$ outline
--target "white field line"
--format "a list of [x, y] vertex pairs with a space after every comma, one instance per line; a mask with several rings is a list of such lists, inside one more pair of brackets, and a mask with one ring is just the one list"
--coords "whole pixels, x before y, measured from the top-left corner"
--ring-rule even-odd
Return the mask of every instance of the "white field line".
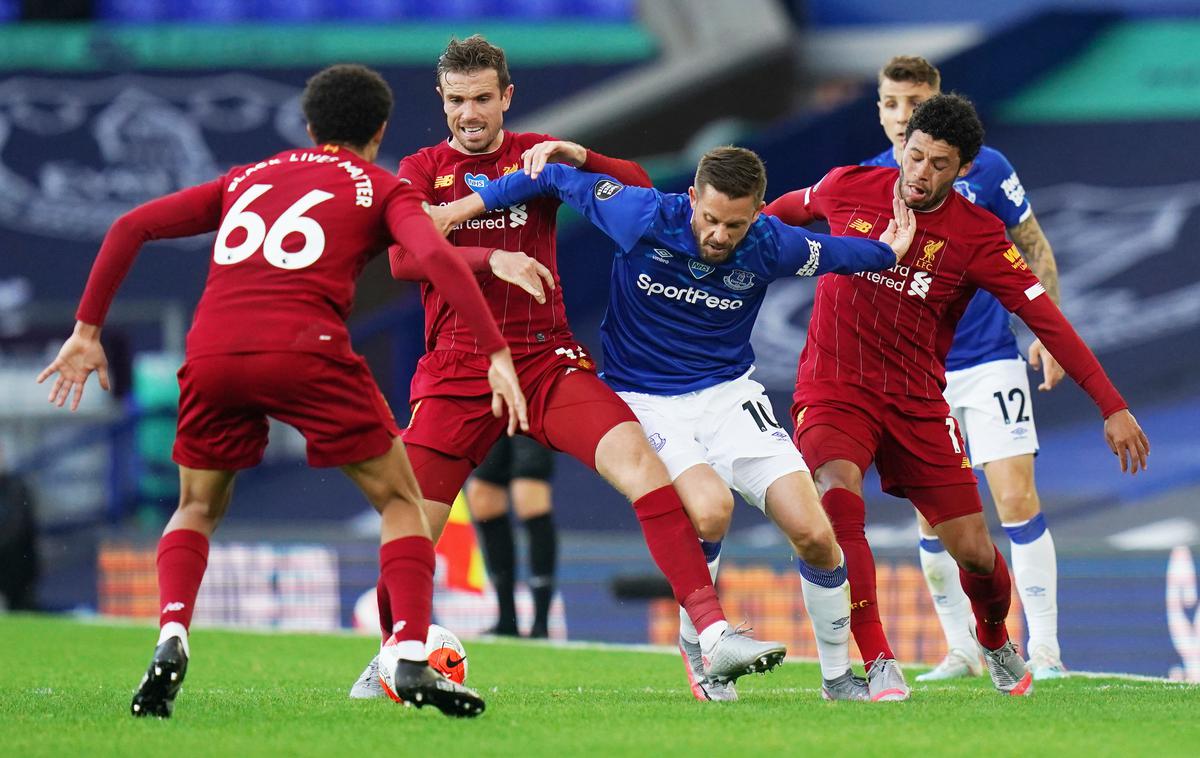
[[[548, 647], [560, 649], [605, 652], [609, 651], [654, 654], [680, 655], [676, 646], [633, 643], [617, 643], [555, 640], [531, 640], [502, 637], [484, 637], [465, 640]], [[1073, 670], [1068, 673], [1069, 678], [1112, 679], [1135, 682], [1156, 683], [1186, 687], [1200, 687], [1200, 682], [1182, 682], [1160, 677], [1112, 672], [1094, 672]], [[259, 635], [272, 635], [282, 633], [344, 637], [364, 637], [373, 636], [358, 630], [302, 631], [271, 629], [259, 629], [231, 626], [203, 626], [203, 630], [217, 630]], [[77, 616], [79, 622], [101, 626], [152, 628], [146, 621], [97, 615]], [[817, 663], [818, 659], [809, 657], [790, 657], [784, 662]], [[905, 667], [928, 668], [922, 663], [904, 663]]]

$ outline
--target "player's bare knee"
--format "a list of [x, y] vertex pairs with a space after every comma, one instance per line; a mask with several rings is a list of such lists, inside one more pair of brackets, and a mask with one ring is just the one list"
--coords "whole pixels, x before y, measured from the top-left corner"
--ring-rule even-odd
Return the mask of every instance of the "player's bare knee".
[[1002, 522], [1006, 523], [1017, 523], [1027, 521], [1035, 517], [1040, 511], [1040, 506], [1036, 491], [1031, 487], [1020, 487], [1000, 491], [996, 496], [996, 508]]
[[214, 526], [221, 520], [227, 509], [229, 501], [229, 497], [214, 496], [207, 493], [202, 494], [193, 492], [182, 491], [177, 509], [179, 513], [194, 522], [205, 522]]
[[842, 461], [834, 461], [819, 467], [813, 474], [814, 482], [817, 488], [819, 495], [823, 497], [828, 491], [839, 488], [848, 490], [855, 493], [862, 493], [862, 475], [855, 465]]
[[816, 523], [808, 524], [792, 529], [787, 536], [798, 557], [810, 564], [825, 569], [831, 569], [837, 566], [840, 561], [840, 552], [832, 529], [827, 522], [821, 520]]
[[989, 574], [993, 571], [995, 564], [995, 550], [989, 538], [982, 540], [973, 540], [964, 545], [958, 545], [952, 553], [958, 565], [965, 571], [972, 574], [982, 575]]
[[729, 505], [728, 509], [722, 502], [711, 503], [706, 507], [698, 512], [692, 520], [699, 537], [705, 541], [716, 542], [722, 540], [728, 531], [731, 522], [732, 508], [732, 498], [729, 498]]

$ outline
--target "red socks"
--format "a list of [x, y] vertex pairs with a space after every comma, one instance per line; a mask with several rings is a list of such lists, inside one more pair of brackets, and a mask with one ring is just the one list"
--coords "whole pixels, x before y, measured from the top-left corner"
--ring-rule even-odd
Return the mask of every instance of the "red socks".
[[160, 601], [160, 627], [171, 622], [179, 623], [186, 628], [190, 627], [196, 598], [206, 569], [209, 550], [209, 539], [199, 532], [187, 529], [177, 529], [163, 535], [159, 540], [156, 560]]
[[[385, 586], [390, 612], [390, 630], [384, 630], [385, 635], [394, 633], [398, 641], [415, 640], [424, 645], [427, 635], [432, 611], [433, 579], [436, 561], [433, 543], [429, 538], [421, 536], [411, 536], [389, 541], [380, 548], [381, 583]], [[381, 607], [381, 625], [384, 620]]]
[[1009, 638], [1005, 624], [1011, 602], [1011, 578], [1005, 560], [995, 547], [995, 564], [991, 574], [984, 575], [968, 573], [960, 568], [960, 577], [962, 588], [969, 599], [977, 623], [976, 627], [979, 643], [991, 650], [996, 650], [1005, 644]]
[[851, 615], [850, 628], [865, 663], [869, 666], [881, 653], [886, 658], [895, 658], [880, 622], [877, 600], [875, 561], [865, 535], [865, 504], [862, 497], [844, 488], [835, 488], [826, 492], [822, 498], [822, 504], [832, 524], [837, 541], [843, 552], [851, 591]]
[[391, 636], [392, 618], [390, 602], [390, 597], [385, 583], [381, 574], [377, 582], [377, 593], [376, 597], [379, 617], [379, 622], [381, 633], [382, 643], [386, 643], [387, 639]]
[[666, 485], [644, 495], [633, 503], [651, 556], [670, 584], [676, 601], [682, 605], [698, 631], [702, 631], [713, 623], [725, 620], [696, 532], [685, 512], [677, 493], [671, 485]]

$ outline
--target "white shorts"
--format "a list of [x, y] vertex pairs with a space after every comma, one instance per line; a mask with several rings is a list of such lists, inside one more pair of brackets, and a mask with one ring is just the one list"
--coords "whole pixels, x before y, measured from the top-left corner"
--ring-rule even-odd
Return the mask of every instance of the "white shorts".
[[1027, 454], [1036, 454], [1039, 446], [1033, 418], [1032, 398], [1026, 362], [1020, 358], [991, 361], [965, 369], [946, 372], [947, 384], [944, 395], [967, 443], [970, 459], [977, 468], [988, 462]]
[[618, 392], [640, 421], [652, 446], [664, 462], [673, 480], [690, 467], [700, 464], [709, 464], [723, 480], [749, 503], [764, 511], [767, 488], [783, 475], [809, 470], [789, 435], [776, 420], [763, 386], [749, 378], [752, 368], [745, 375], [696, 392], [671, 396]]

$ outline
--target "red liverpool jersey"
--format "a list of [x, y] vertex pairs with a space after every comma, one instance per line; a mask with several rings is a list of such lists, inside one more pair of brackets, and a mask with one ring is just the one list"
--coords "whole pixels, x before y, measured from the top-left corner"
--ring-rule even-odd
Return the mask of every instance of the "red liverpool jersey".
[[291, 351], [351, 354], [345, 320], [353, 301], [355, 280], [367, 261], [399, 236], [417, 245], [440, 285], [472, 312], [473, 324], [490, 351], [504, 347], [479, 295], [471, 295], [465, 266], [453, 259], [424, 213], [417, 193], [391, 174], [347, 150], [332, 145], [285, 151], [258, 163], [233, 168], [222, 178], [146, 203], [117, 221], [105, 239], [77, 314], [86, 323], [101, 324], [115, 291], [142, 243], [149, 239], [186, 236], [216, 230], [208, 278], [187, 339], [188, 356], [271, 351]]
[[[556, 217], [560, 202], [557, 198], [546, 197], [483, 214], [457, 227], [449, 236], [453, 244], [523, 252], [546, 266], [552, 272], [557, 286], [547, 293], [546, 304], [539, 304], [525, 291], [488, 273], [479, 275], [480, 287], [515, 357], [538, 349], [541, 345], [560, 344], [574, 340], [567, 322], [558, 275], [556, 256]], [[430, 204], [447, 204], [465, 196], [501, 176], [521, 170], [523, 152], [541, 142], [556, 139], [546, 134], [503, 132], [502, 146], [487, 154], [466, 154], [452, 147], [447, 140], [402, 159], [398, 177], [411, 183]], [[427, 348], [481, 352], [466, 320], [450, 306], [437, 291], [424, 282], [421, 291], [425, 314]], [[630, 185], [649, 186], [649, 178], [636, 163], [606, 157], [589, 151], [585, 169], [610, 174]]]
[[[951, 191], [938, 209], [916, 213], [917, 234], [903, 262], [884, 272], [822, 276], [818, 282], [807, 339], [800, 358], [797, 382], [836, 381], [852, 383], [891, 393], [941, 401], [945, 380], [944, 362], [958, 321], [977, 288], [989, 291], [1010, 311], [1021, 316], [1073, 378], [1083, 386], [1107, 415], [1125, 405], [1093, 356], [1044, 294], [1044, 289], [1010, 241], [1000, 220]], [[892, 217], [892, 200], [898, 176], [896, 168], [856, 167], [835, 168], [813, 187], [787, 194], [765, 209], [788, 223], [805, 224], [816, 218], [827, 219], [833, 234], [878, 238]]]

